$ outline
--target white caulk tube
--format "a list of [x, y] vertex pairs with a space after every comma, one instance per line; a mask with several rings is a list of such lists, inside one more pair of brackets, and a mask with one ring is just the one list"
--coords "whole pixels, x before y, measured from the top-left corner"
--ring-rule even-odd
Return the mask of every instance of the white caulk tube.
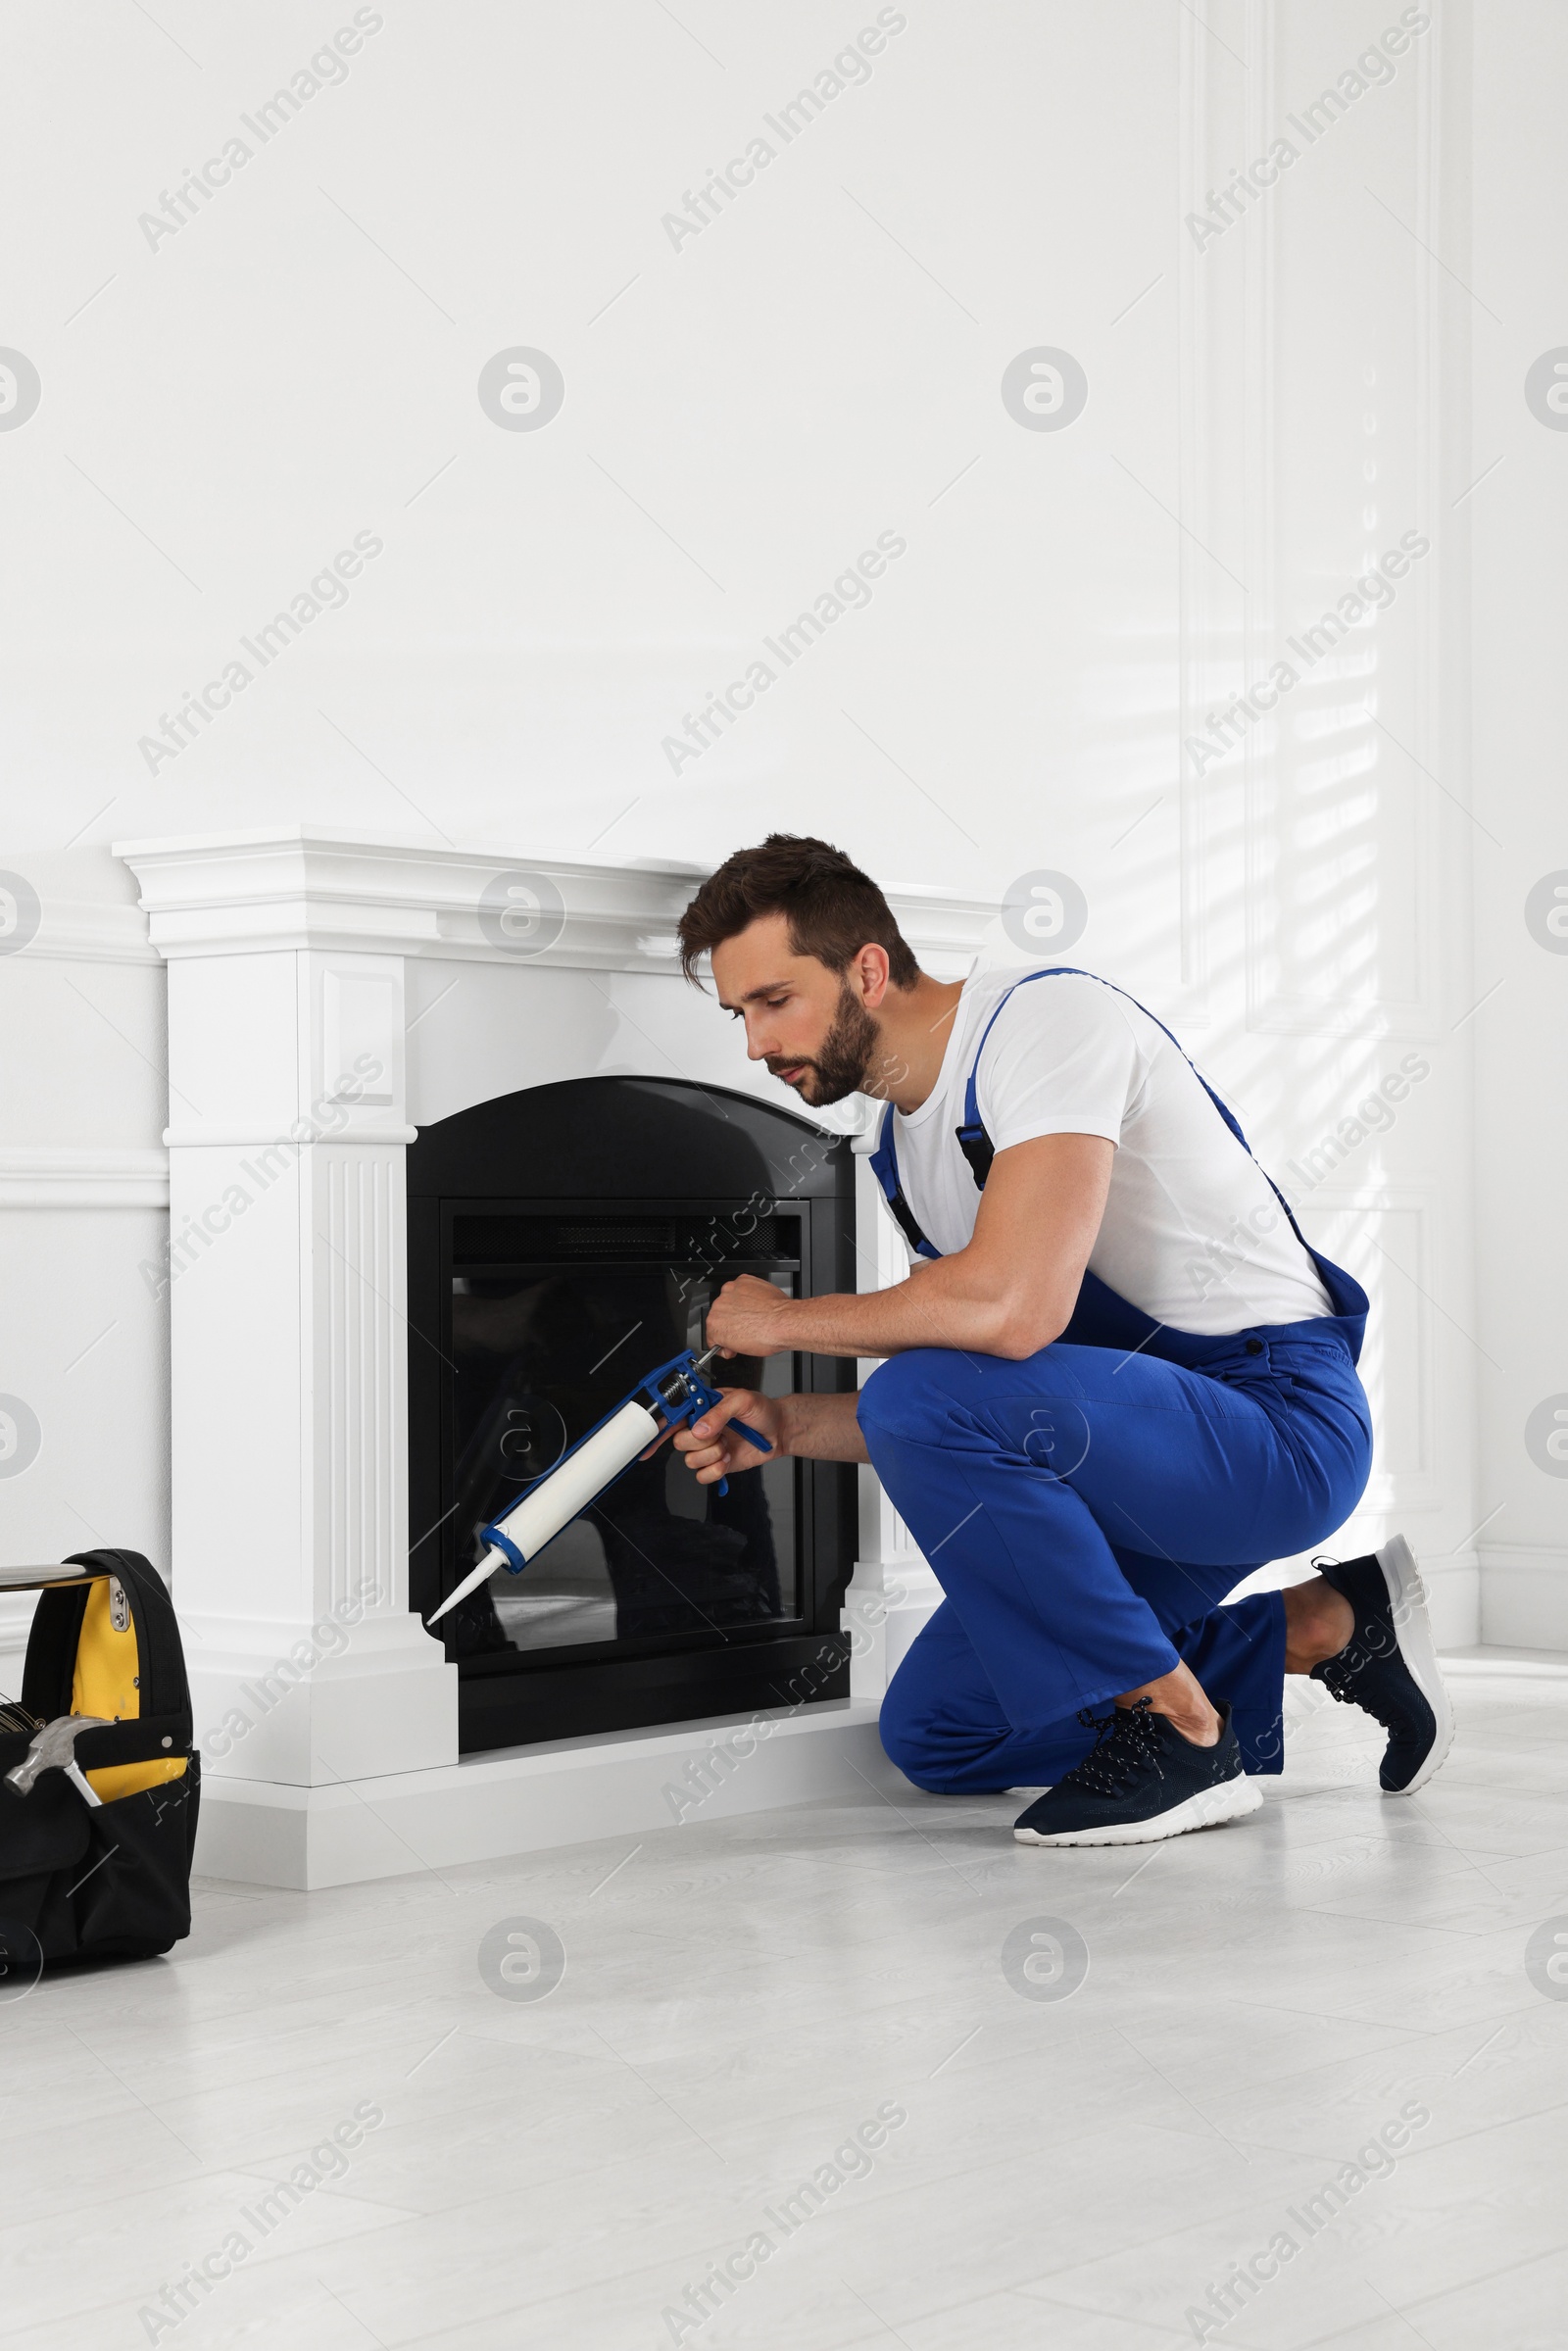
[[[659, 1422], [643, 1404], [631, 1399], [564, 1458], [556, 1470], [544, 1477], [496, 1524], [526, 1561], [534, 1559], [550, 1541], [585, 1509], [613, 1479], [652, 1445], [661, 1434]], [[482, 1560], [425, 1620], [430, 1626], [507, 1562], [504, 1551], [491, 1544]]]

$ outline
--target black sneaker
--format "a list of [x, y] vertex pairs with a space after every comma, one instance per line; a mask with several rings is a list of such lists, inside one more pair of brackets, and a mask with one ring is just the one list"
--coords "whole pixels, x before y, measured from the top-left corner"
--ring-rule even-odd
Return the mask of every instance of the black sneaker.
[[1422, 1578], [1407, 1541], [1397, 1535], [1378, 1552], [1347, 1563], [1315, 1562], [1325, 1581], [1350, 1602], [1355, 1618], [1354, 1631], [1344, 1651], [1312, 1668], [1310, 1677], [1323, 1683], [1336, 1700], [1361, 1707], [1390, 1733], [1379, 1775], [1382, 1789], [1390, 1793], [1414, 1793], [1438, 1771], [1454, 1738], [1452, 1712], [1441, 1678]]
[[1246, 1778], [1228, 1705], [1220, 1707], [1221, 1737], [1208, 1748], [1189, 1740], [1144, 1697], [1131, 1708], [1114, 1707], [1102, 1717], [1086, 1711], [1077, 1718], [1100, 1733], [1093, 1751], [1024, 1811], [1013, 1828], [1017, 1840], [1042, 1845], [1118, 1844], [1155, 1840], [1225, 1822], [1253, 1811], [1262, 1803], [1261, 1792]]

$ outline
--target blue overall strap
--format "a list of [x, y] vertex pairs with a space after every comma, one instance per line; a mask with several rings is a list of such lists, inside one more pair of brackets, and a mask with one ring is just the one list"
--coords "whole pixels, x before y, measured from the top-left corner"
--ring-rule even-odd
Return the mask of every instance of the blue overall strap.
[[[909, 1245], [922, 1256], [934, 1260], [943, 1254], [924, 1237], [904, 1192], [898, 1169], [894, 1132], [895, 1104], [889, 1102], [883, 1115], [877, 1148], [869, 1161], [894, 1216]], [[974, 1175], [977, 1188], [983, 1190], [995, 1153], [979, 1115], [976, 1089], [979, 1060], [993, 1024], [1013, 991], [1010, 987], [997, 1004], [979, 1043], [967, 1083], [964, 1124], [956, 1130], [956, 1138]], [[1050, 976], [1055, 971], [1074, 968], [1054, 966], [1022, 976], [1013, 988], [1029, 979]]]
[[[1088, 977], [1121, 995], [1151, 1018], [1183, 1056], [1230, 1131], [1267, 1180], [1298, 1243], [1315, 1258], [1284, 1195], [1253, 1154], [1238, 1119], [1194, 1063], [1172, 1032], [1124, 989], [1081, 968], [1055, 965], [1021, 975], [999, 1001], [983, 1033], [972, 1063], [966, 1087], [963, 1123], [955, 1134], [970, 1166], [978, 1189], [983, 1189], [996, 1153], [979, 1113], [977, 1091], [979, 1062], [993, 1026], [1016, 988], [1037, 979], [1063, 975]], [[891, 1155], [891, 1126], [885, 1126], [886, 1147]]]
[[898, 1170], [893, 1132], [895, 1105], [889, 1102], [884, 1112], [877, 1151], [871, 1154], [870, 1163], [894, 1216], [909, 1245], [921, 1255], [933, 1259], [942, 1255], [923, 1235], [904, 1194]]

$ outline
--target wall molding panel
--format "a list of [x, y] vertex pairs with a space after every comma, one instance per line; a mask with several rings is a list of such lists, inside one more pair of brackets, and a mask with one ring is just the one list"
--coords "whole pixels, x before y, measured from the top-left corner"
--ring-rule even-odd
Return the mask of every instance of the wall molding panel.
[[45, 1145], [0, 1147], [0, 1208], [56, 1207], [167, 1207], [170, 1201], [168, 1150]]

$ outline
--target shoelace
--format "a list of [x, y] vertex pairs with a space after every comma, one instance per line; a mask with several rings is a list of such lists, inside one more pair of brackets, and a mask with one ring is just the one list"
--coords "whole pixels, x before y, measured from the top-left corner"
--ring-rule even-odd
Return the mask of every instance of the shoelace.
[[1326, 1661], [1319, 1671], [1324, 1685], [1336, 1700], [1358, 1706], [1373, 1717], [1395, 1738], [1421, 1736], [1424, 1727], [1408, 1708], [1400, 1704], [1396, 1690], [1390, 1690], [1382, 1676], [1365, 1670], [1369, 1664], [1379, 1663], [1362, 1650], [1353, 1662], [1346, 1662], [1346, 1654]]
[[1078, 1712], [1078, 1722], [1097, 1731], [1096, 1746], [1056, 1784], [1080, 1787], [1097, 1795], [1111, 1798], [1120, 1794], [1133, 1783], [1142, 1768], [1151, 1764], [1159, 1771], [1159, 1744], [1152, 1728], [1152, 1700], [1146, 1696], [1130, 1708], [1114, 1707], [1100, 1717], [1087, 1708]]
[[[1363, 1639], [1363, 1627], [1357, 1623], [1347, 1648], [1318, 1668], [1323, 1684], [1337, 1701], [1359, 1706], [1396, 1738], [1420, 1738], [1425, 1726], [1399, 1703], [1396, 1695], [1382, 1686], [1383, 1680], [1375, 1671], [1363, 1682], [1366, 1669], [1390, 1661], [1391, 1652], [1378, 1641]], [[1314, 1570], [1343, 1564], [1331, 1556], [1319, 1555], [1309, 1561]]]

